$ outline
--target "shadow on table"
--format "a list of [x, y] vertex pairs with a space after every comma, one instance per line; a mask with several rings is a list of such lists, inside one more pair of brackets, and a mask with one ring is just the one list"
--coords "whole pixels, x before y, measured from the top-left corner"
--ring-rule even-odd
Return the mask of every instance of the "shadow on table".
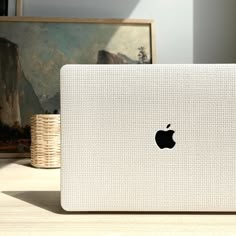
[[31, 166], [31, 162], [30, 158], [26, 159], [23, 159], [16, 162], [16, 164], [27, 167], [33, 168], [32, 164]]
[[63, 210], [60, 204], [60, 191], [3, 191], [3, 193], [7, 195], [23, 201], [51, 212], [58, 214], [70, 214]]
[[60, 204], [60, 191], [3, 191], [2, 193], [15, 198], [31, 204], [56, 214], [68, 215], [73, 214], [137, 214], [141, 215], [146, 214], [148, 215], [153, 214], [159, 215], [162, 214], [183, 215], [235, 215], [236, 213], [236, 212], [169, 212], [125, 212], [121, 211], [115, 212], [67, 212], [63, 210]]
[[60, 169], [60, 167], [46, 168], [39, 168], [32, 165], [31, 164], [31, 160], [29, 157], [28, 159], [24, 158], [26, 159], [21, 159], [16, 161], [16, 164], [26, 167], [37, 169], [49, 171], [50, 170]]
[[0, 169], [1, 169], [11, 164], [15, 164], [27, 167], [29, 167], [33, 168], [30, 163], [30, 161], [31, 163], [30, 158], [26, 158], [22, 157], [23, 158], [0, 158]]
[[22, 159], [7, 158], [0, 158], [0, 169], [2, 169], [9, 165], [13, 163], [16, 163], [20, 160]]

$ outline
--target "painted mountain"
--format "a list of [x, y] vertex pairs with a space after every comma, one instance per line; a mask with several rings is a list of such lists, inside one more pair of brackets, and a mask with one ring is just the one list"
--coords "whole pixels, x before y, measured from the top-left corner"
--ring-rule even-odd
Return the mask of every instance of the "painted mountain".
[[139, 62], [134, 60], [133, 60], [126, 56], [120, 53], [116, 54], [112, 53], [109, 52], [104, 50], [100, 50], [98, 53], [97, 62], [97, 64], [136, 64]]
[[17, 45], [5, 39], [0, 38], [0, 48], [1, 52], [0, 57], [0, 111], [0, 121], [8, 125], [13, 125], [16, 121], [21, 125], [21, 120], [19, 100], [19, 96], [18, 85], [20, 77], [21, 72], [20, 67], [18, 50]]
[[30, 134], [29, 130], [30, 118], [32, 114], [42, 113], [43, 110], [37, 97], [30, 83], [25, 77], [20, 64], [18, 46], [14, 43], [4, 38], [0, 38], [0, 52], [1, 50], [0, 59], [0, 151], [8, 151], [13, 152], [17, 151], [17, 145], [20, 139], [24, 142], [29, 145]]
[[132, 25], [106, 24], [53, 23], [31, 22], [4, 22], [0, 21], [0, 152], [4, 153], [8, 152], [12, 153], [29, 151], [30, 139], [30, 118], [33, 114], [52, 113], [60, 112], [60, 68], [66, 64], [138, 64], [151, 62], [150, 30], [149, 26]]

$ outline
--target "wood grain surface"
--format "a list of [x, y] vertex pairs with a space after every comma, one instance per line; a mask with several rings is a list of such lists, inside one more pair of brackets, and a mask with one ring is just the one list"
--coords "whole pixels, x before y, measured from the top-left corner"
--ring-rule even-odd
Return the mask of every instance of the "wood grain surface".
[[38, 169], [31, 167], [29, 159], [0, 159], [0, 235], [6, 236], [17, 235], [25, 235], [30, 236], [35, 235], [39, 236], [44, 235], [77, 235], [81, 236], [94, 235], [114, 236], [133, 235], [137, 236], [142, 235], [204, 235], [236, 235], [236, 214], [233, 213], [229, 214], [90, 214], [68, 213], [62, 210], [60, 206], [60, 169]]

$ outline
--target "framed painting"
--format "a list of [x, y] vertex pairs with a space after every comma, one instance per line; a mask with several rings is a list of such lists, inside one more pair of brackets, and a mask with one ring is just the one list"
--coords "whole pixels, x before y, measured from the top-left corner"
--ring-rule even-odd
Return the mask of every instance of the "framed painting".
[[24, 157], [30, 155], [30, 117], [35, 114], [45, 114], [60, 113], [60, 95], [59, 78], [60, 68], [65, 64], [150, 64], [156, 62], [156, 55], [154, 27], [153, 21], [149, 20], [105, 19], [79, 19], [16, 17], [0, 17], [0, 157]]

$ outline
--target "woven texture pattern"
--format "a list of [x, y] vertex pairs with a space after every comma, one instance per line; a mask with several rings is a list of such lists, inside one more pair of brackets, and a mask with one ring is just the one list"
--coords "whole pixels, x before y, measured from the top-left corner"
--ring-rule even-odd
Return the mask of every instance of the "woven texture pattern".
[[41, 168], [55, 168], [60, 167], [60, 115], [35, 115], [31, 117], [31, 164], [36, 167]]
[[[236, 65], [230, 65], [76, 65], [64, 66], [61, 72], [61, 100], [62, 162], [61, 195], [62, 205], [66, 210], [83, 211], [229, 211], [236, 210], [236, 171], [235, 167], [236, 155], [236, 89]], [[159, 149], [155, 141], [155, 135], [158, 130], [166, 130], [167, 124], [171, 124], [170, 129], [175, 131], [173, 138], [177, 145], [172, 149]]]

